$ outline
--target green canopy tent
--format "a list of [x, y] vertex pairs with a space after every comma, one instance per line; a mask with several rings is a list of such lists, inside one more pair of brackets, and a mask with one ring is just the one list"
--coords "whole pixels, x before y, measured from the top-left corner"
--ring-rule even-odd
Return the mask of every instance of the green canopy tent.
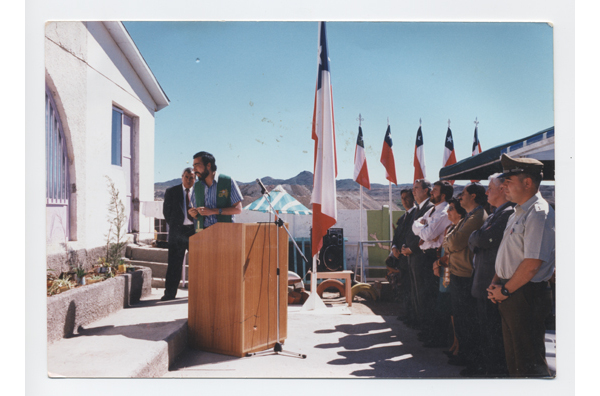
[[500, 160], [502, 154], [506, 154], [515, 158], [534, 158], [539, 160], [544, 163], [544, 180], [554, 180], [554, 127], [550, 127], [525, 138], [491, 148], [475, 156], [469, 157], [449, 166], [440, 169], [439, 176], [440, 180], [485, 180], [491, 175], [498, 172], [502, 172], [502, 168]]

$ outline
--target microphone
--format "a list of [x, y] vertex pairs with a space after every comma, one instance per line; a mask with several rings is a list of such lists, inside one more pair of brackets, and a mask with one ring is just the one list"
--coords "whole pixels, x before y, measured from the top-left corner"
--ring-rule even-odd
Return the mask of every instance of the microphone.
[[266, 188], [260, 179], [257, 178], [256, 181], [261, 188], [261, 194], [263, 194], [263, 196], [266, 192]]

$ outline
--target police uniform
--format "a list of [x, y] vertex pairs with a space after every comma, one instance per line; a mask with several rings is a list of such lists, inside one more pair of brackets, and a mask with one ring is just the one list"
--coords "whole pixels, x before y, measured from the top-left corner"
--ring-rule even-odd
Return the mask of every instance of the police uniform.
[[[545, 356], [545, 320], [552, 310], [552, 297], [548, 282], [554, 273], [555, 265], [555, 214], [553, 209], [538, 192], [523, 204], [514, 206], [515, 211], [509, 219], [499, 248], [495, 266], [496, 273], [503, 285], [509, 281], [524, 259], [537, 259], [542, 261], [540, 268], [530, 281], [510, 294], [508, 298], [502, 301], [498, 306], [502, 319], [502, 327], [506, 358], [509, 374], [516, 377], [537, 377], [550, 375]], [[532, 159], [513, 159], [504, 154], [501, 160], [504, 170], [503, 177], [521, 173], [530, 174], [540, 174], [543, 167], [542, 162]]]

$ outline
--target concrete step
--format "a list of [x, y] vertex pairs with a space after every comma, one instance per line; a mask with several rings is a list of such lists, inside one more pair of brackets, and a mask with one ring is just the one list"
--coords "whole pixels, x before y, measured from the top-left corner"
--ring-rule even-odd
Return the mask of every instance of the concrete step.
[[[144, 267], [150, 268], [152, 272], [152, 277], [156, 279], [164, 279], [166, 276], [168, 266], [166, 263], [150, 262], [145, 261], [131, 260], [131, 264], [135, 266]], [[188, 277], [189, 266], [187, 264], [185, 267], [185, 278], [187, 281]]]
[[50, 377], [87, 378], [124, 378], [159, 377], [165, 374], [178, 355], [187, 348], [187, 325], [188, 307], [187, 290], [179, 290], [175, 300], [163, 302], [159, 300], [164, 293], [164, 289], [152, 289], [152, 293], [138, 303], [85, 326], [79, 326], [71, 338], [65, 338], [48, 346], [48, 373]]
[[126, 256], [132, 260], [155, 262], [168, 263], [168, 249], [166, 249], [149, 246], [128, 245], [126, 249]]

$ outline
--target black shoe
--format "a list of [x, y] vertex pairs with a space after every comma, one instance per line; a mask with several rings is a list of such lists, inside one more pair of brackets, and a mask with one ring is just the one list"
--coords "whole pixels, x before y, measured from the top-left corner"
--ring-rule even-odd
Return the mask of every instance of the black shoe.
[[409, 319], [408, 316], [404, 316], [400, 315], [397, 318], [397, 320], [404, 322], [405, 322]]
[[173, 300], [177, 297], [173, 296], [171, 296], [163, 295], [165, 296], [161, 297], [161, 301], [166, 301]]
[[451, 357], [455, 356], [453, 351], [445, 350], [443, 351], [442, 352], [450, 358], [453, 358]]

